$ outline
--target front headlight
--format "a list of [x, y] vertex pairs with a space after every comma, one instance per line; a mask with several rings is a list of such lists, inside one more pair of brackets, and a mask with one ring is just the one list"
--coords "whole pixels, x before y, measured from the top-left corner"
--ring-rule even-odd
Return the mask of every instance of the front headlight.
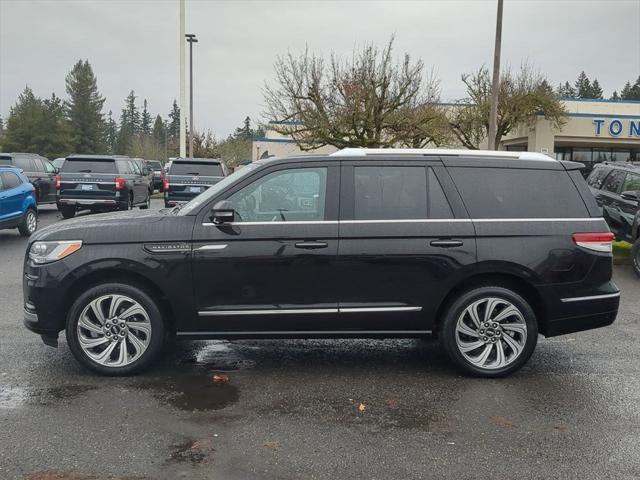
[[35, 264], [44, 264], [54, 262], [62, 259], [70, 255], [80, 249], [82, 245], [82, 240], [74, 240], [72, 241], [37, 241], [32, 244], [29, 253], [29, 257]]

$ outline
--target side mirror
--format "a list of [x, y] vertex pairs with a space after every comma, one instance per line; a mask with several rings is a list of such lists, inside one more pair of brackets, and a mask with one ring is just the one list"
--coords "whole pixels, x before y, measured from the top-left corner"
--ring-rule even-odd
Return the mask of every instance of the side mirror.
[[222, 200], [214, 205], [213, 209], [211, 210], [209, 218], [214, 224], [218, 225], [226, 223], [233, 222], [235, 217], [235, 210], [234, 210], [231, 202], [227, 200]]
[[626, 191], [621, 193], [621, 197], [626, 200], [631, 201], [640, 202], [640, 191]]

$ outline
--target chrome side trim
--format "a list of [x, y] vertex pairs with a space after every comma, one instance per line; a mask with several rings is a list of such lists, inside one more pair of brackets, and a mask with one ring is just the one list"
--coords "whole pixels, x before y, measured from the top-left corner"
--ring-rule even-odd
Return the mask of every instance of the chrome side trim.
[[575, 297], [565, 298], [561, 299], [561, 302], [566, 303], [585, 301], [601, 300], [603, 299], [620, 297], [621, 293], [617, 291], [617, 293], [606, 294], [589, 296], [581, 297]]
[[339, 308], [339, 313], [354, 313], [377, 312], [415, 312], [422, 311], [422, 307], [401, 306], [403, 307], [355, 307]]
[[354, 337], [365, 335], [418, 335], [433, 334], [432, 330], [351, 330], [347, 331], [333, 330], [287, 330], [285, 331], [227, 331], [223, 332], [217, 331], [213, 332], [209, 331], [205, 332], [192, 332], [186, 331], [180, 332], [176, 332], [176, 336], [209, 336], [216, 337], [239, 336], [284, 335], [330, 335]]
[[392, 219], [370, 220], [350, 220], [310, 221], [284, 221], [262, 222], [232, 222], [221, 224], [217, 224], [209, 222], [202, 223], [203, 226], [220, 226], [224, 225], [237, 226], [281, 225], [329, 225], [352, 224], [382, 224], [405, 223], [466, 223], [475, 222], [479, 223], [496, 222], [595, 222], [605, 221], [600, 217], [589, 217], [587, 218], [498, 218], [476, 219]]
[[468, 223], [474, 221], [470, 219], [386, 219], [384, 220], [342, 220], [338, 222], [341, 224], [377, 224], [400, 223]]
[[227, 248], [228, 244], [211, 244], [207, 245], [204, 245], [197, 248], [194, 250], [201, 251], [209, 251], [222, 250], [226, 248]]
[[338, 313], [338, 308], [319, 308], [317, 309], [272, 309], [250, 310], [227, 310], [205, 311], [199, 311], [198, 316], [221, 316], [244, 315], [263, 315], [286, 314], [319, 314]]
[[574, 222], [597, 221], [604, 221], [604, 219], [600, 217], [596, 218], [592, 217], [586, 218], [520, 218], [488, 219], [473, 219], [473, 222], [537, 222]]
[[281, 221], [259, 222], [226, 222], [221, 224], [217, 224], [210, 222], [203, 222], [202, 225], [205, 226], [245, 226], [268, 225], [313, 225], [317, 224], [332, 225], [338, 225], [340, 222], [332, 220], [330, 221]]

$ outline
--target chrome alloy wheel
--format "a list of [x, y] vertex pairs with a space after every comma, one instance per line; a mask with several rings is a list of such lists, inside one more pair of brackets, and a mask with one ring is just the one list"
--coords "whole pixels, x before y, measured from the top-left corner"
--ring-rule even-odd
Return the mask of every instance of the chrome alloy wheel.
[[77, 325], [77, 335], [79, 344], [85, 354], [93, 361], [103, 366], [110, 367], [120, 367], [128, 365], [135, 361], [145, 352], [149, 345], [152, 333], [152, 328], [148, 313], [138, 302], [129, 297], [119, 294], [108, 294], [93, 300], [82, 310]]
[[31, 210], [30, 209], [27, 213], [26, 222], [27, 229], [29, 233], [33, 233], [36, 231], [37, 225], [37, 217], [35, 213]]
[[457, 347], [464, 358], [473, 365], [479, 368], [492, 370], [502, 368], [514, 362], [524, 350], [527, 338], [527, 325], [521, 311], [509, 301], [500, 298], [489, 297], [476, 300], [464, 309], [457, 320], [455, 334]]

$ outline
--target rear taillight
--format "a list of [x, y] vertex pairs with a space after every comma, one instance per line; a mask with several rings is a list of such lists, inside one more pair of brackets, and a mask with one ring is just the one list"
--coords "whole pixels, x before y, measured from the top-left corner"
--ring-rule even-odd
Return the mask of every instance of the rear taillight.
[[124, 178], [122, 177], [116, 177], [115, 180], [115, 189], [118, 190], [122, 190], [125, 188], [126, 182]]
[[169, 189], [169, 178], [168, 176], [164, 176], [163, 179], [163, 191], [168, 191]]
[[602, 232], [598, 233], [573, 233], [573, 241], [579, 246], [593, 251], [602, 252], [612, 252], [613, 248], [612, 242], [614, 238], [614, 234], [610, 232]]
[[55, 186], [56, 190], [59, 190], [61, 187], [61, 179], [60, 175], [56, 175], [55, 178]]

